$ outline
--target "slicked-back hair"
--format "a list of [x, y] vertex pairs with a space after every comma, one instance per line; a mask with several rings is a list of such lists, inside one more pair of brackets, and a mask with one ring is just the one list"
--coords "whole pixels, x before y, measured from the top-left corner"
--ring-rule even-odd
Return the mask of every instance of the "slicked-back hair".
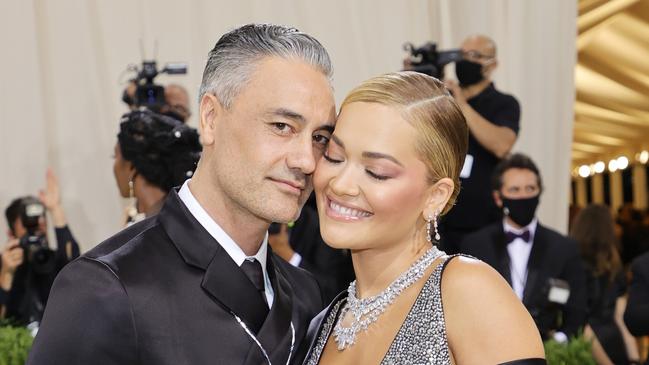
[[536, 175], [539, 189], [542, 193], [543, 189], [543, 184], [541, 175], [539, 169], [530, 157], [521, 153], [516, 153], [504, 158], [504, 159], [499, 162], [495, 168], [491, 178], [492, 189], [499, 192], [503, 185], [503, 181], [502, 178], [506, 171], [513, 168], [530, 170]]
[[288, 59], [294, 59], [301, 60], [311, 65], [321, 72], [331, 81], [333, 73], [330, 57], [322, 44], [313, 37], [290, 27], [270, 24], [247, 24], [231, 31], [222, 36], [209, 53], [202, 79], [199, 95], [199, 102], [207, 92], [214, 94], [224, 108], [228, 109], [236, 97], [250, 79], [255, 69], [256, 64], [263, 58], [273, 56]]

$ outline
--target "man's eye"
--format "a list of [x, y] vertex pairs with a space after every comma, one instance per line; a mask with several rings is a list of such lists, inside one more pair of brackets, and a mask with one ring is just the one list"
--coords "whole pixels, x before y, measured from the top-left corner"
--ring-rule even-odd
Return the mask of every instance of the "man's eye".
[[323, 145], [327, 145], [329, 141], [329, 137], [324, 135], [318, 134], [313, 136], [313, 141], [316, 143]]
[[286, 123], [283, 123], [279, 122], [277, 123], [272, 123], [273, 128], [278, 131], [284, 133], [290, 132], [289, 131], [291, 127]]

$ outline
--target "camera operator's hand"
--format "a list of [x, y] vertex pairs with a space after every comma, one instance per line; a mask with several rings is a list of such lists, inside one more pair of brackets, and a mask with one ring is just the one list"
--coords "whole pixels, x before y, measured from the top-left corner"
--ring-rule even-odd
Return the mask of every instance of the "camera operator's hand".
[[467, 100], [461, 88], [458, 83], [454, 80], [445, 80], [444, 83], [446, 87], [450, 90], [452, 94], [459, 106], [463, 109], [467, 104]]
[[61, 205], [59, 183], [51, 168], [48, 168], [46, 175], [46, 185], [45, 189], [39, 191], [39, 199], [52, 216], [55, 227], [60, 228], [65, 227], [67, 223], [64, 212]]
[[11, 239], [0, 251], [1, 262], [0, 265], [0, 287], [7, 291], [11, 288], [11, 286], [16, 268], [22, 264], [24, 251], [19, 246], [19, 239]]

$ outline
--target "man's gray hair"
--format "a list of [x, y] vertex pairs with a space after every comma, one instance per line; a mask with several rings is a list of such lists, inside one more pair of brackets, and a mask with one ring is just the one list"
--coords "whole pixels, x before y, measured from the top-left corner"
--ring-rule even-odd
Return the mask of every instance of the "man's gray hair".
[[229, 108], [234, 99], [250, 79], [257, 62], [261, 59], [268, 56], [275, 56], [287, 59], [299, 59], [313, 66], [324, 74], [331, 82], [333, 71], [329, 55], [321, 43], [311, 36], [289, 27], [269, 24], [247, 24], [231, 31], [222, 36], [209, 53], [207, 62], [203, 75], [199, 95], [199, 102], [207, 92], [215, 94], [225, 109]]

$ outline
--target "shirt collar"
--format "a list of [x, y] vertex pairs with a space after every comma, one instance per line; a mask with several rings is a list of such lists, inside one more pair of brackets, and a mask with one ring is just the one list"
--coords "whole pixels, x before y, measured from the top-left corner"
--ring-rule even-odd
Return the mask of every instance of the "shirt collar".
[[262, 243], [257, 253], [252, 256], [247, 256], [240, 247], [222, 228], [205, 210], [192, 194], [189, 185], [191, 179], [187, 179], [178, 192], [178, 196], [195, 218], [222, 247], [239, 267], [247, 259], [255, 259], [259, 261], [263, 270], [264, 277], [267, 277], [267, 257], [268, 233], [267, 231]]
[[538, 225], [538, 218], [535, 217], [527, 226], [523, 227], [520, 229], [514, 227], [507, 222], [506, 218], [503, 219], [503, 228], [504, 232], [512, 232], [516, 234], [520, 234], [527, 230], [528, 231], [530, 232], [530, 242], [533, 242], [535, 234], [536, 229]]

